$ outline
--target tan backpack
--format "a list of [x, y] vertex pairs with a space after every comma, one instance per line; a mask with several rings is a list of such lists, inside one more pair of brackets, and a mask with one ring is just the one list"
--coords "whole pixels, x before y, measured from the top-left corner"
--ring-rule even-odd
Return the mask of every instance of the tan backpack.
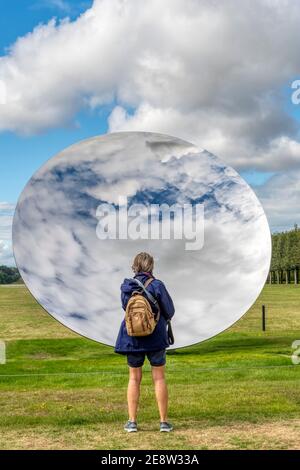
[[158, 309], [156, 317], [152, 311], [149, 301], [142, 295], [140, 291], [134, 291], [126, 306], [125, 320], [127, 332], [129, 336], [136, 336], [138, 337], [150, 335], [154, 330], [159, 320], [160, 314], [159, 305], [157, 301], [146, 289], [149, 284], [153, 281], [153, 278], [149, 278], [145, 283], [145, 285], [137, 279], [133, 279], [143, 290], [148, 298], [149, 298]]

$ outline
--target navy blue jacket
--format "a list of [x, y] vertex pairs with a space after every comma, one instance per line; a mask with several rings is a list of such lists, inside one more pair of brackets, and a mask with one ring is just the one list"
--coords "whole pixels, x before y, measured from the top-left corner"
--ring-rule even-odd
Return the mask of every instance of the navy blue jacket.
[[[169, 346], [167, 334], [167, 319], [171, 319], [175, 313], [173, 302], [163, 282], [154, 278], [147, 288], [147, 289], [157, 300], [159, 304], [161, 313], [160, 318], [152, 334], [142, 337], [133, 337], [128, 335], [126, 330], [125, 317], [122, 321], [116, 342], [115, 349], [115, 353], [125, 354], [132, 352], [142, 352], [155, 351], [167, 348]], [[125, 279], [121, 286], [121, 300], [123, 309], [125, 310], [129, 299], [134, 290], [140, 290], [139, 286], [131, 279]], [[139, 273], [133, 277], [144, 283], [150, 277], [155, 277], [149, 273]], [[153, 313], [156, 313], [155, 308], [152, 304]]]

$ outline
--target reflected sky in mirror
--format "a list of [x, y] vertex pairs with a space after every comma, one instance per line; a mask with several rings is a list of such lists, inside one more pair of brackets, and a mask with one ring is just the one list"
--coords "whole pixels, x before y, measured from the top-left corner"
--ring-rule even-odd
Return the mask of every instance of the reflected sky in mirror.
[[[194, 344], [216, 335], [238, 320], [250, 307], [259, 295], [268, 274], [271, 252], [271, 241], [268, 223], [262, 207], [253, 191], [237, 172], [210, 153], [180, 139], [162, 134], [143, 132], [117, 132], [79, 142], [53, 157], [35, 173], [22, 192], [15, 211], [13, 223], [13, 246], [16, 263], [27, 286], [35, 298], [51, 315], [71, 329], [85, 336], [105, 344], [114, 345], [121, 320], [124, 316], [120, 302], [120, 285], [125, 277], [132, 277], [131, 266], [133, 257], [141, 250], [153, 254], [155, 261], [155, 276], [164, 282], [174, 301], [176, 311], [173, 321], [175, 340], [174, 348]], [[200, 250], [186, 250], [186, 239], [98, 239], [96, 232], [98, 223], [97, 210], [99, 204], [108, 203], [117, 207], [120, 195], [126, 197], [129, 205], [138, 203], [147, 206], [154, 204], [204, 205], [204, 244]]]

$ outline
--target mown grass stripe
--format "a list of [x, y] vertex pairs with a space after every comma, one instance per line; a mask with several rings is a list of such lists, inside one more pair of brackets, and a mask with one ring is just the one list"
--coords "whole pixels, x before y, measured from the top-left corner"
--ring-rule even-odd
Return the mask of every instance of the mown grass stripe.
[[[124, 372], [117, 372], [109, 370], [98, 371], [84, 372], [72, 372], [50, 373], [42, 373], [20, 374], [0, 374], [0, 378], [3, 377], [23, 377], [46, 376], [53, 376], [76, 375], [94, 375], [105, 374], [122, 375], [126, 375], [129, 373], [125, 368]], [[245, 367], [230, 367], [228, 368], [193, 368], [193, 372], [212, 372], [235, 371], [245, 371]], [[246, 370], [269, 369], [275, 369], [290, 368], [294, 368], [297, 366], [290, 364], [292, 365], [271, 366], [258, 366], [254, 367], [252, 366], [246, 367]], [[171, 372], [185, 372], [187, 369], [183, 369], [168, 367], [168, 374]]]

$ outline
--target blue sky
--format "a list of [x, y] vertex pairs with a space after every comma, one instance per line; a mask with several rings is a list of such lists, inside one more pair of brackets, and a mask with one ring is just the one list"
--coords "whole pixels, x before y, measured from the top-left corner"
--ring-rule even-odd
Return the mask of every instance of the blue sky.
[[8, 202], [16, 202], [19, 195], [25, 185], [32, 175], [44, 162], [63, 149], [76, 142], [98, 134], [106, 133], [107, 129], [107, 117], [111, 110], [111, 106], [108, 106], [102, 110], [95, 112], [81, 112], [76, 118], [76, 123], [71, 127], [51, 130], [39, 135], [31, 136], [20, 136], [10, 132], [5, 132], [0, 135], [0, 200]]
[[24, 35], [31, 31], [40, 23], [44, 23], [48, 21], [54, 16], [61, 19], [67, 16], [74, 20], [82, 12], [92, 5], [92, 0], [74, 0], [70, 1], [60, 0], [1, 0], [0, 32], [0, 52], [2, 56], [6, 52], [6, 48], [11, 44], [19, 37]]
[[[76, 142], [98, 134], [107, 133], [107, 117], [115, 104], [112, 104], [94, 112], [90, 111], [79, 113], [76, 117], [74, 124], [68, 127], [55, 129], [33, 136], [23, 136], [10, 132], [1, 132], [0, 137], [0, 201], [16, 202], [24, 186], [35, 171], [47, 160], [64, 148]], [[23, 36], [34, 28], [39, 23], [45, 23], [55, 16], [59, 19], [69, 16], [73, 20], [89, 7], [93, 1], [72, 0], [73, 2], [44, 0], [40, 1], [22, 0], [5, 1], [5, 8], [2, 9], [0, 19], [0, 47], [1, 55], [5, 55], [10, 44], [14, 43], [19, 36]]]

